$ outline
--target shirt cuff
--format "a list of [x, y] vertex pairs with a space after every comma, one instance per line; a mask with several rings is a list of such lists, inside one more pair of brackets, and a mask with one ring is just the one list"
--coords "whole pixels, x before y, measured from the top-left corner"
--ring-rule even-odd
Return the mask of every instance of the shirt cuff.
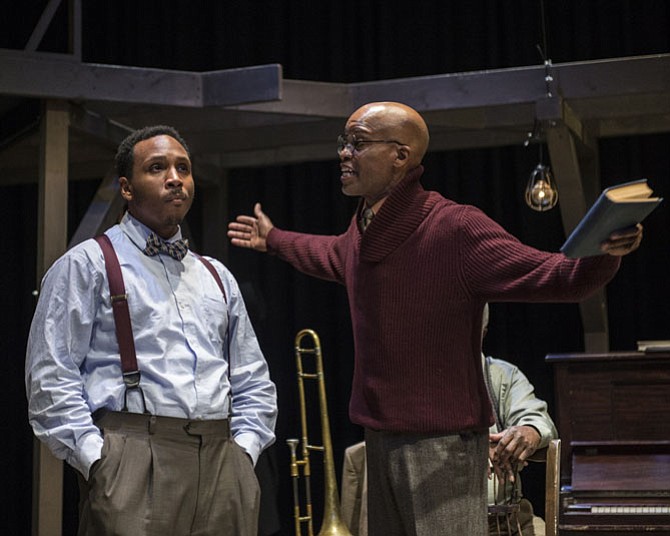
[[101, 453], [104, 441], [103, 436], [93, 433], [88, 434], [78, 443], [77, 448], [68, 461], [71, 465], [83, 475], [86, 480], [88, 480], [90, 469], [94, 462], [101, 458]]
[[236, 434], [234, 437], [235, 442], [250, 456], [255, 467], [261, 450], [261, 445], [256, 435], [250, 432]]

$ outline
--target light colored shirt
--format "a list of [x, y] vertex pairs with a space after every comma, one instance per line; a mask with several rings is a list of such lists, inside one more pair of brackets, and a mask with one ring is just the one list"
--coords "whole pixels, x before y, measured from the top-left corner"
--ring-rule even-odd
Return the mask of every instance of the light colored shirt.
[[[142, 252], [150, 230], [126, 213], [121, 223], [106, 231], [119, 259], [125, 284], [142, 387], [148, 411], [154, 415], [193, 419], [223, 419], [229, 417], [229, 395], [228, 362], [232, 363], [230, 375], [233, 397], [231, 428], [234, 439], [256, 462], [261, 450], [273, 442], [277, 410], [275, 385], [270, 379], [267, 365], [259, 346], [237, 283], [232, 275], [220, 262], [208, 258], [220, 275], [226, 292], [227, 304], [214, 277], [191, 251], [181, 262], [165, 254], [149, 257]], [[26, 380], [30, 422], [37, 437], [47, 444], [56, 457], [64, 459], [87, 478], [90, 467], [100, 457], [103, 439], [92, 418], [92, 413], [101, 408], [117, 411], [122, 410], [125, 392], [108, 282], [102, 251], [95, 240], [87, 240], [70, 250], [53, 264], [44, 277], [27, 347]], [[143, 412], [141, 399], [137, 390], [128, 390], [128, 411]], [[180, 230], [170, 241], [182, 238]]]
[[[547, 447], [550, 441], [558, 437], [558, 433], [554, 423], [548, 412], [547, 402], [535, 396], [534, 387], [522, 371], [516, 366], [509, 362], [491, 357], [485, 357], [482, 353], [482, 359], [493, 406], [497, 416], [498, 423], [491, 426], [490, 433], [496, 433], [513, 426], [531, 426], [537, 430], [540, 435], [539, 449]], [[496, 503], [496, 496], [497, 484], [493, 476], [488, 482], [488, 496], [489, 504]], [[507, 498], [511, 492], [509, 483], [505, 492]]]

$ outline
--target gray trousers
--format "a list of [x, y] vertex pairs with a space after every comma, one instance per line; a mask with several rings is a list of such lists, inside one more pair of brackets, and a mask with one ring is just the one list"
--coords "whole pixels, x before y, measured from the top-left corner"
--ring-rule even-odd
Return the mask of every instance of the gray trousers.
[[96, 423], [104, 433], [103, 457], [93, 466], [87, 482], [80, 475], [80, 523], [78, 536], [256, 536], [257, 532], [260, 492], [251, 460], [231, 437], [227, 420], [199, 421], [135, 414], [108, 412]]
[[459, 434], [446, 436], [398, 434], [366, 430], [365, 435], [367, 453], [368, 485], [368, 536], [488, 536], [487, 507], [487, 492], [488, 432]]

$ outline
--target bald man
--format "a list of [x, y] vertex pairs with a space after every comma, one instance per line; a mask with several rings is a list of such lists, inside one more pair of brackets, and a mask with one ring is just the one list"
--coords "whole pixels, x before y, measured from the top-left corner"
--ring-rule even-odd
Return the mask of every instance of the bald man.
[[578, 302], [608, 282], [618, 270], [621, 256], [637, 248], [642, 236], [641, 227], [614, 234], [602, 247], [603, 255], [575, 260], [525, 246], [476, 208], [458, 204], [421, 187], [422, 161], [428, 147], [429, 133], [422, 116], [402, 103], [380, 102], [363, 105], [351, 115], [337, 141], [343, 194], [362, 198], [347, 231], [337, 237], [288, 232], [276, 227], [256, 203], [253, 216], [238, 216], [227, 231], [233, 245], [274, 254], [306, 274], [347, 286], [355, 345], [355, 363], [349, 418], [365, 428], [368, 474], [368, 515], [370, 536], [487, 535], [487, 498], [488, 428], [494, 422], [481, 367], [482, 312], [486, 301]]

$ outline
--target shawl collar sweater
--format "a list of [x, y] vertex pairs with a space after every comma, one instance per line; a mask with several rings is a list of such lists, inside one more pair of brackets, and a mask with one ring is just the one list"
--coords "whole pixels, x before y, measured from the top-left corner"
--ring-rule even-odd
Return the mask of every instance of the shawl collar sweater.
[[267, 238], [268, 251], [309, 275], [341, 283], [347, 288], [355, 347], [355, 361], [350, 410], [351, 421], [370, 429], [407, 433], [453, 433], [471, 430], [485, 431], [494, 422], [481, 367], [481, 322], [484, 303], [494, 301], [564, 302], [581, 300], [613, 278], [618, 268], [619, 258], [604, 256], [573, 260], [559, 253], [542, 252], [521, 243], [475, 207], [455, 203], [434, 192], [425, 191], [418, 181], [424, 169], [420, 166], [407, 174], [391, 193], [363, 234], [357, 222], [362, 202], [345, 233], [338, 236], [310, 235], [273, 228]]

